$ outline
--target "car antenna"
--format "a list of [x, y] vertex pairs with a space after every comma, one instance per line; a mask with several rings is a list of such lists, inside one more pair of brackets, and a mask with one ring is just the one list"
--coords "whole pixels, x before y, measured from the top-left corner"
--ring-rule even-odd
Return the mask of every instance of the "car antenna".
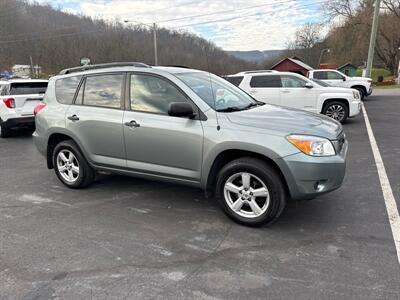
[[216, 109], [216, 96], [214, 92], [211, 76], [210, 69], [209, 59], [207, 49], [207, 45], [205, 45], [204, 50], [206, 58], [207, 67], [208, 77], [209, 75], [210, 86], [214, 103], [214, 109], [216, 118], [217, 126], [217, 130], [218, 132], [221, 128], [219, 124], [218, 113]]

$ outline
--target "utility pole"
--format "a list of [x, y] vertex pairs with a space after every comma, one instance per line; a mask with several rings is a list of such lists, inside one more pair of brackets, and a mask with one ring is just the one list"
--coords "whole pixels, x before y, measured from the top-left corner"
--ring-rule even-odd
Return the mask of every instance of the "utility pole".
[[371, 73], [373, 62], [375, 48], [377, 32], [379, 24], [379, 20], [380, 4], [381, 0], [375, 0], [375, 5], [373, 19], [371, 31], [370, 43], [369, 44], [368, 57], [366, 70], [365, 75], [367, 77], [371, 77]]
[[158, 59], [157, 42], [157, 30], [156, 23], [153, 23], [153, 32], [154, 48], [154, 63], [157, 67], [158, 63]]
[[124, 20], [124, 23], [136, 23], [140, 25], [146, 26], [152, 29], [153, 33], [154, 54], [154, 65], [158, 65], [158, 58], [157, 39], [157, 25], [158, 24], [154, 23], [152, 25], [135, 21], [128, 20]]

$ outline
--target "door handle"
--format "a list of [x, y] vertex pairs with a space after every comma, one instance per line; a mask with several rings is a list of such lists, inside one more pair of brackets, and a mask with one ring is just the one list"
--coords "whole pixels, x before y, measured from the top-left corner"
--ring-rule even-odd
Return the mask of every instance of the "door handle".
[[79, 119], [79, 117], [78, 116], [74, 114], [74, 115], [66, 117], [70, 120], [73, 121], [78, 121]]
[[248, 93], [252, 94], [256, 94], [258, 92], [255, 90], [250, 90], [250, 92]]
[[132, 128], [136, 128], [140, 127], [140, 124], [138, 123], [134, 120], [133, 120], [129, 122], [125, 122], [124, 125]]
[[290, 93], [290, 90], [282, 90], [282, 93]]

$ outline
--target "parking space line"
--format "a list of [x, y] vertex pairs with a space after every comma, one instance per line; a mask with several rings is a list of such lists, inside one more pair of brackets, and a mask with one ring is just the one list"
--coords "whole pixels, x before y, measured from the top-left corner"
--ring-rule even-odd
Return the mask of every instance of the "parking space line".
[[364, 103], [362, 109], [367, 130], [376, 165], [381, 186], [386, 207], [393, 236], [398, 259], [400, 265], [400, 218], [398, 210], [391, 186], [388, 178], [382, 158], [375, 138], [373, 132]]

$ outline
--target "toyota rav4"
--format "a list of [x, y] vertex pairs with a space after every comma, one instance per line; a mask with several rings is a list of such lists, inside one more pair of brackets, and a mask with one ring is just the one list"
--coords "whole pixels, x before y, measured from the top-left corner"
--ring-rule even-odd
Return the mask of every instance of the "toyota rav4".
[[33, 135], [37, 148], [46, 157], [48, 169], [54, 168], [56, 175], [62, 183], [71, 188], [81, 188], [90, 184], [98, 173], [115, 173], [192, 185], [206, 190], [208, 195], [215, 195], [228, 216], [241, 223], [251, 225], [270, 223], [278, 218], [284, 208], [287, 199], [310, 199], [340, 187], [345, 174], [347, 143], [341, 124], [333, 119], [304, 111], [279, 107], [258, 102], [240, 89], [219, 77], [206, 72], [191, 69], [171, 67], [152, 67], [139, 63], [119, 64], [115, 63], [67, 69], [51, 79], [43, 102], [36, 109], [36, 130]]

